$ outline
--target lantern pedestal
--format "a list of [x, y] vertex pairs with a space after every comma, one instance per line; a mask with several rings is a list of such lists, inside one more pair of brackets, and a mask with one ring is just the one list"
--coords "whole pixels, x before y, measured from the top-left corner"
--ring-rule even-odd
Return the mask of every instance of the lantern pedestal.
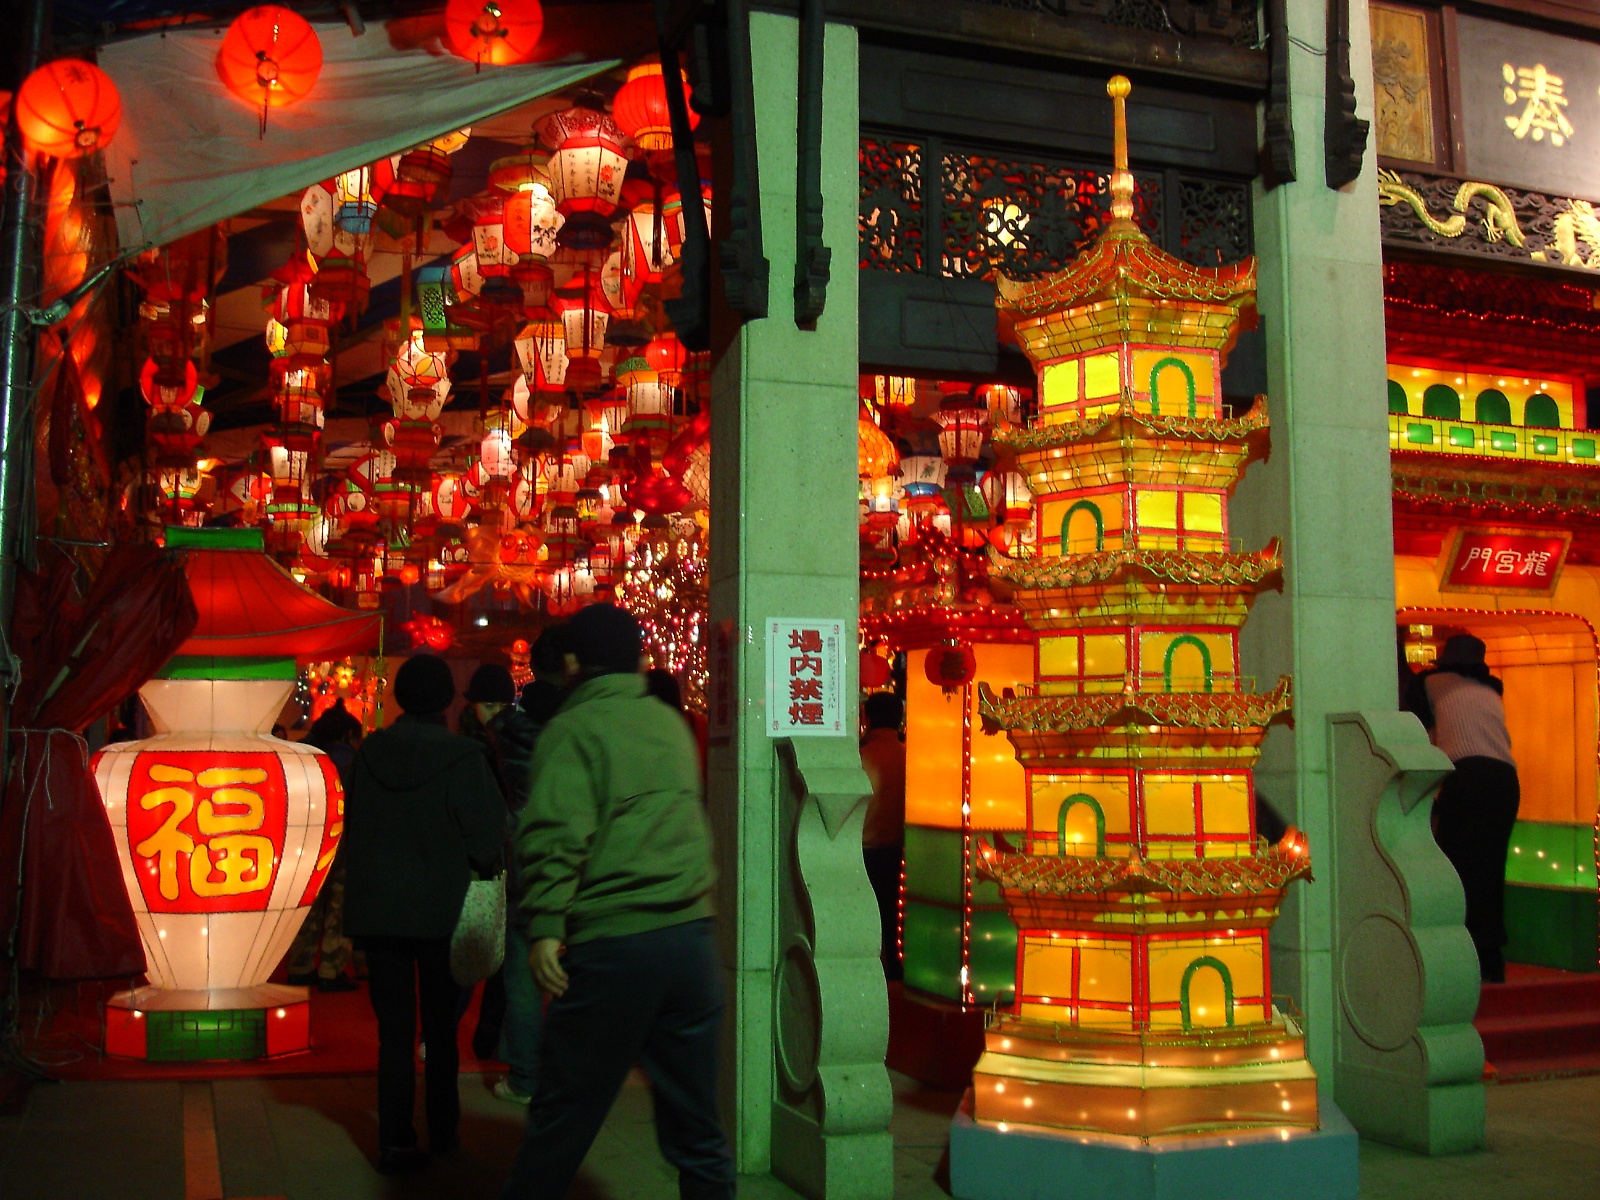
[[308, 988], [268, 983], [251, 987], [207, 990], [177, 990], [147, 986], [115, 994], [107, 1005], [104, 1048], [107, 1055], [157, 1062], [246, 1061], [304, 1052], [310, 1049], [310, 1005]]
[[929, 1086], [950, 1090], [966, 1087], [972, 1078], [972, 1071], [984, 1049], [984, 1025], [987, 1008], [967, 1007], [894, 984], [889, 984], [889, 1041], [886, 1059], [887, 1067]]
[[973, 1094], [969, 1089], [952, 1122], [949, 1150], [951, 1191], [956, 1200], [1097, 1200], [1110, 1195], [1126, 1200], [1232, 1200], [1242, 1194], [1295, 1196], [1298, 1200], [1355, 1200], [1358, 1194], [1358, 1137], [1349, 1123], [1326, 1095], [1319, 1104], [1320, 1129], [1233, 1131], [1221, 1136], [1183, 1136], [1143, 1142], [1137, 1139], [977, 1122], [973, 1116]]

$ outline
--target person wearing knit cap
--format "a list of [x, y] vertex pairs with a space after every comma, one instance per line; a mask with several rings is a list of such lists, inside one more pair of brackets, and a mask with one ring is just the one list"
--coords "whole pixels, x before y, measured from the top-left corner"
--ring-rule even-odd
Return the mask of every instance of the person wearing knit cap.
[[379, 1170], [387, 1174], [421, 1168], [430, 1157], [418, 1144], [412, 1120], [419, 1006], [423, 1042], [427, 1045], [425, 1101], [430, 1151], [444, 1154], [459, 1145], [458, 1032], [461, 992], [449, 969], [450, 941], [471, 879], [493, 877], [501, 869], [506, 822], [504, 802], [483, 747], [446, 729], [444, 715], [457, 694], [449, 665], [435, 656], [417, 653], [396, 674], [391, 696], [403, 712], [389, 727], [367, 736], [349, 769], [342, 853], [346, 861], [345, 929], [367, 956], [370, 996], [379, 1031], [378, 1092]]
[[1487, 669], [1485, 642], [1465, 632], [1446, 639], [1434, 667], [1414, 679], [1406, 707], [1422, 718], [1435, 744], [1449, 756], [1456, 770], [1443, 783], [1434, 806], [1435, 838], [1461, 878], [1466, 901], [1465, 925], [1474, 942], [1484, 982], [1504, 982], [1506, 929], [1504, 920], [1505, 872], [1509, 844], [1520, 805], [1520, 784], [1505, 718], [1502, 682]]
[[681, 715], [647, 692], [640, 629], [632, 615], [608, 603], [581, 608], [566, 627], [568, 666], [577, 681], [535, 745], [530, 796], [521, 813], [515, 844], [521, 894], [519, 911], [533, 977], [551, 1000], [545, 1019], [538, 1078], [523, 1139], [503, 1193], [504, 1200], [562, 1200], [634, 1063], [642, 1062], [653, 1084], [658, 1144], [678, 1172], [680, 1195], [695, 1200], [733, 1200], [734, 1162], [716, 1111], [716, 1043], [722, 1008], [721, 971], [714, 943], [711, 893], [715, 878], [694, 740]]

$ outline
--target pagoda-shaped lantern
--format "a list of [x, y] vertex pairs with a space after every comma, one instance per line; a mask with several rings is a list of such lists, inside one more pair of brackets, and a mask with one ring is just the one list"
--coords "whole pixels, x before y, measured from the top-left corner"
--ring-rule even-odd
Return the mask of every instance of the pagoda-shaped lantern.
[[[1035, 686], [1002, 697], [983, 687], [979, 711], [986, 733], [1006, 732], [1026, 776], [1026, 820], [1016, 848], [980, 843], [978, 872], [997, 883], [1018, 930], [1016, 1000], [991, 1021], [974, 1077], [972, 1112], [980, 1138], [1020, 1127], [1062, 1134], [1061, 1143], [1179, 1148], [1194, 1135], [1287, 1144], [1319, 1128], [1316, 1080], [1296, 1018], [1273, 1004], [1268, 935], [1288, 883], [1310, 875], [1306, 843], [1296, 829], [1274, 846], [1256, 837], [1253, 772], [1268, 723], [1290, 708], [1288, 680], [1263, 695], [1248, 691], [1239, 671], [1238, 635], [1256, 591], [1281, 569], [1277, 543], [1253, 554], [1229, 551], [1227, 499], [1267, 424], [1263, 405], [1232, 418], [1221, 407], [1221, 365], [1254, 294], [1255, 263], [1193, 268], [1152, 245], [1133, 222], [1124, 107], [1129, 82], [1119, 76], [1109, 84], [1116, 121], [1111, 220], [1092, 246], [1065, 270], [1024, 281], [999, 278], [997, 304], [1038, 373], [1040, 409], [1035, 425], [995, 434], [1031, 490], [1039, 538], [1032, 558], [995, 557], [991, 579], [1038, 633]], [[952, 1149], [953, 1176], [971, 1169], [970, 1142]]]

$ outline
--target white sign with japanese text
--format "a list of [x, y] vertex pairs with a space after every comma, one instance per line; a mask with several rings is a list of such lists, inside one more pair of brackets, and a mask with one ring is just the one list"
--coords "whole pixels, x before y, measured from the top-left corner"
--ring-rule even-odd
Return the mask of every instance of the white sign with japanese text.
[[854, 713], [850, 713], [847, 729], [844, 699], [846, 658], [845, 653], [846, 622], [835, 619], [770, 618], [766, 623], [767, 657], [767, 732], [769, 737], [842, 736], [855, 731]]

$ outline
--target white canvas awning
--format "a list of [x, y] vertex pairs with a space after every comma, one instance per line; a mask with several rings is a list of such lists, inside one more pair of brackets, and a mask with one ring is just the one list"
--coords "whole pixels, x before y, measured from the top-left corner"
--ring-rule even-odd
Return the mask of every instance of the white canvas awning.
[[311, 94], [295, 105], [271, 110], [264, 136], [258, 137], [260, 111], [225, 88], [214, 65], [223, 29], [180, 29], [106, 45], [97, 61], [119, 88], [123, 107], [123, 121], [105, 155], [120, 240], [126, 248], [167, 242], [333, 176], [506, 111], [618, 65], [614, 62], [543, 64], [475, 70], [474, 64], [448, 54], [393, 46], [383, 28], [373, 24], [359, 37], [342, 24], [316, 26], [325, 55], [321, 74]]

